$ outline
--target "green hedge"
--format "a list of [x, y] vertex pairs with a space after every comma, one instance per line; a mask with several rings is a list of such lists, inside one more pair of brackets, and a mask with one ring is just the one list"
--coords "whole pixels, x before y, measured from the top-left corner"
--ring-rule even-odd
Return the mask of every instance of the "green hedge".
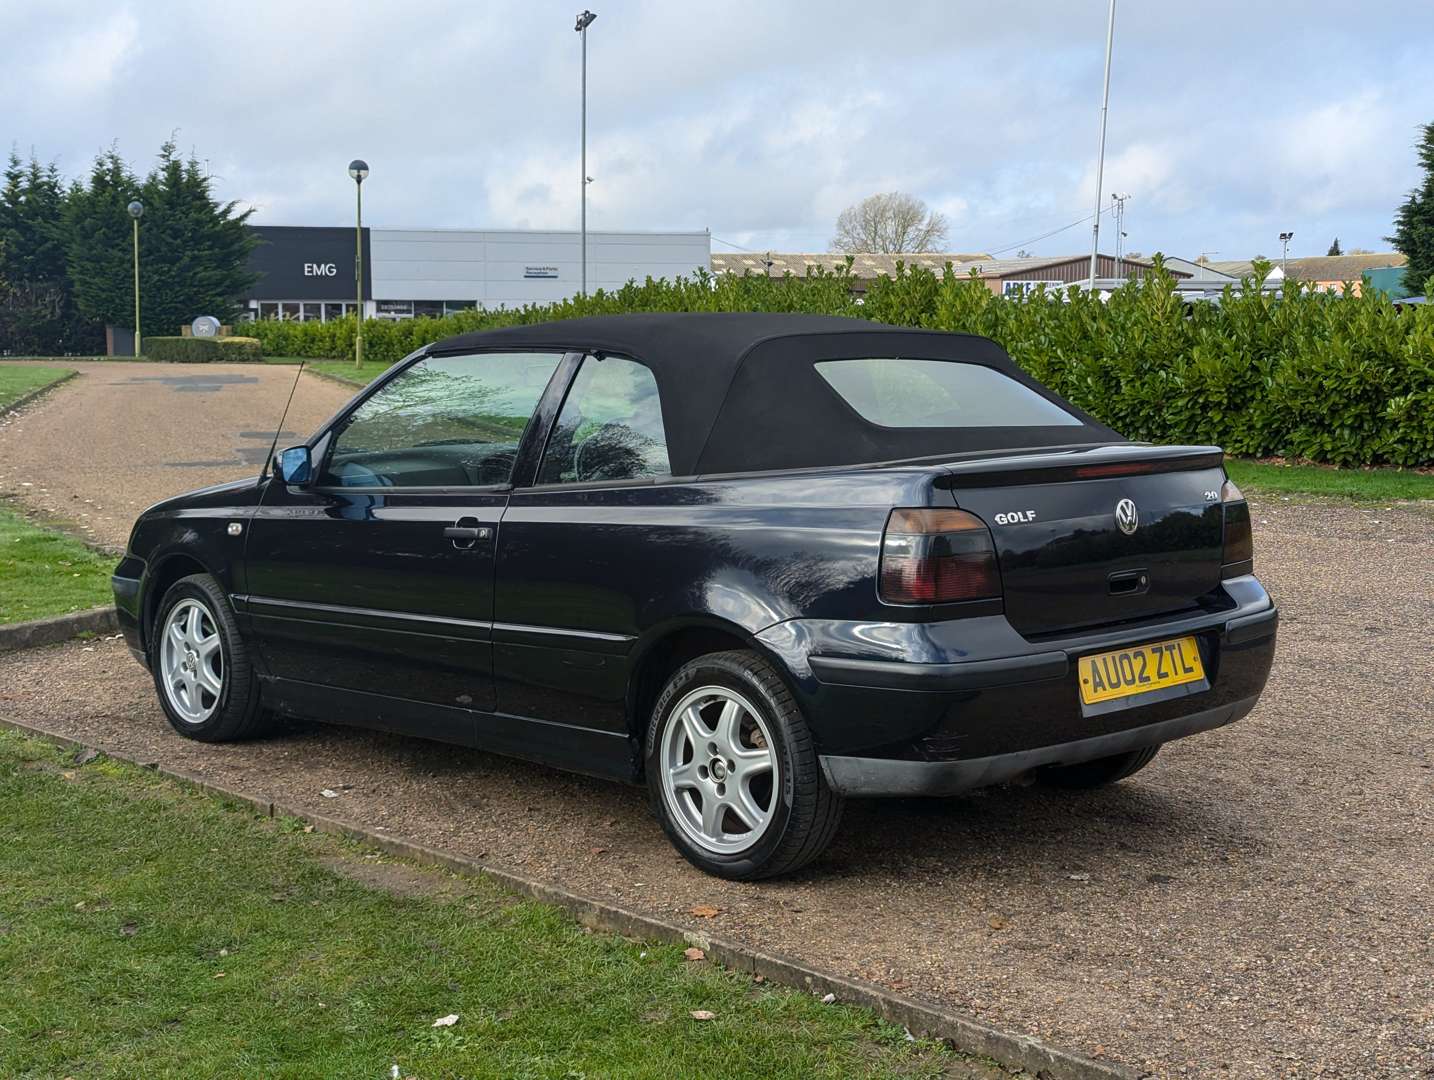
[[[579, 316], [634, 311], [799, 311], [855, 316], [896, 324], [981, 334], [999, 341], [1020, 365], [1061, 394], [1133, 439], [1217, 444], [1236, 455], [1283, 455], [1344, 466], [1377, 464], [1434, 465], [1434, 305], [1397, 311], [1380, 292], [1357, 297], [1321, 293], [1288, 281], [1280, 298], [1260, 291], [1255, 280], [1225, 291], [1219, 304], [1183, 302], [1163, 272], [1124, 286], [1104, 302], [1076, 287], [1063, 298], [1041, 290], [1020, 299], [997, 296], [981, 281], [947, 271], [943, 274], [915, 268], [871, 283], [863, 302], [852, 299], [848, 274], [816, 271], [804, 279], [698, 275], [694, 278], [638, 283], [557, 304], [498, 311], [467, 311], [444, 318], [365, 322], [365, 359], [393, 362], [428, 342], [471, 330]], [[352, 358], [353, 320], [328, 323], [262, 322], [246, 326], [269, 355]]]
[[237, 336], [209, 338], [195, 337], [167, 336], [143, 338], [142, 344], [145, 358], [158, 361], [188, 363], [213, 362], [261, 362], [263, 358], [263, 347], [259, 338], [252, 336]]

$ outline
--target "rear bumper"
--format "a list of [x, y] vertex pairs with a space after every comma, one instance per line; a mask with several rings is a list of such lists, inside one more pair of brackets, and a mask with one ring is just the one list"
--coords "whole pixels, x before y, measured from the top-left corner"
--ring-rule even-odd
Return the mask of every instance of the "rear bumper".
[[[1033, 642], [1016, 633], [1003, 615], [900, 624], [793, 620], [770, 628], [758, 637], [785, 665], [790, 683], [817, 740], [829, 784], [848, 795], [945, 794], [1003, 781], [1044, 765], [1076, 763], [1159, 743], [1239, 720], [1253, 708], [1267, 681], [1275, 650], [1279, 612], [1253, 576], [1227, 581], [1227, 606]], [[1098, 705], [1081, 705], [1077, 661], [1084, 655], [1187, 636], [1196, 638], [1207, 678], [1202, 683], [1161, 689]]]
[[1054, 745], [979, 758], [953, 761], [922, 761], [831, 755], [824, 755], [819, 759], [830, 788], [846, 796], [876, 797], [949, 796], [980, 787], [1003, 783], [1041, 766], [1074, 764], [1120, 754], [1233, 723], [1248, 714], [1259, 699], [1257, 694], [1229, 704], [1140, 727]]
[[[931, 692], [991, 689], [1066, 677], [1071, 669], [1073, 650], [1062, 649], [985, 660], [944, 663], [923, 663], [810, 656], [808, 662], [815, 677], [824, 685], [913, 690]], [[1278, 623], [1278, 609], [1272, 606], [1264, 611], [1227, 620], [1220, 629], [1220, 639], [1225, 645], [1238, 645], [1274, 636]], [[1132, 642], [1152, 636], [1147, 633], [1131, 638]]]

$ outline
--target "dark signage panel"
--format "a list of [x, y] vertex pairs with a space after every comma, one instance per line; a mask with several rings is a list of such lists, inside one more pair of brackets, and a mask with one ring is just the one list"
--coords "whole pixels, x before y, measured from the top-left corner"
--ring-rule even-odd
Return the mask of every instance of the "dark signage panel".
[[[251, 226], [259, 242], [249, 258], [249, 269], [261, 275], [249, 294], [253, 298], [263, 300], [353, 300], [355, 295], [355, 230], [342, 227]], [[369, 229], [362, 230], [364, 273], [363, 298], [372, 299]]]

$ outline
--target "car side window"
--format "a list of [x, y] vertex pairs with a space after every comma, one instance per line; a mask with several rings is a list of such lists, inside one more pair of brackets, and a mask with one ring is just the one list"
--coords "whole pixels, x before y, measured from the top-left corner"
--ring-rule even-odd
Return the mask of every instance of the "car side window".
[[619, 356], [585, 356], [566, 398], [546, 448], [536, 482], [542, 484], [612, 481], [671, 475], [657, 383], [649, 367]]
[[389, 381], [354, 410], [334, 433], [332, 449], [319, 480], [321, 487], [460, 487], [508, 484], [524, 431], [561, 358], [560, 353], [488, 353], [423, 359]]

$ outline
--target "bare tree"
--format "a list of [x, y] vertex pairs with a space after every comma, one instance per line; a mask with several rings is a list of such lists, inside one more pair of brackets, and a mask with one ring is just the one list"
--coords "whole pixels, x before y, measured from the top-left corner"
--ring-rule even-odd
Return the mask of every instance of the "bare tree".
[[943, 215], [928, 208], [924, 201], [911, 195], [897, 192], [875, 194], [842, 211], [836, 223], [836, 233], [830, 245], [832, 251], [852, 253], [899, 253], [940, 251], [947, 241], [947, 222]]

